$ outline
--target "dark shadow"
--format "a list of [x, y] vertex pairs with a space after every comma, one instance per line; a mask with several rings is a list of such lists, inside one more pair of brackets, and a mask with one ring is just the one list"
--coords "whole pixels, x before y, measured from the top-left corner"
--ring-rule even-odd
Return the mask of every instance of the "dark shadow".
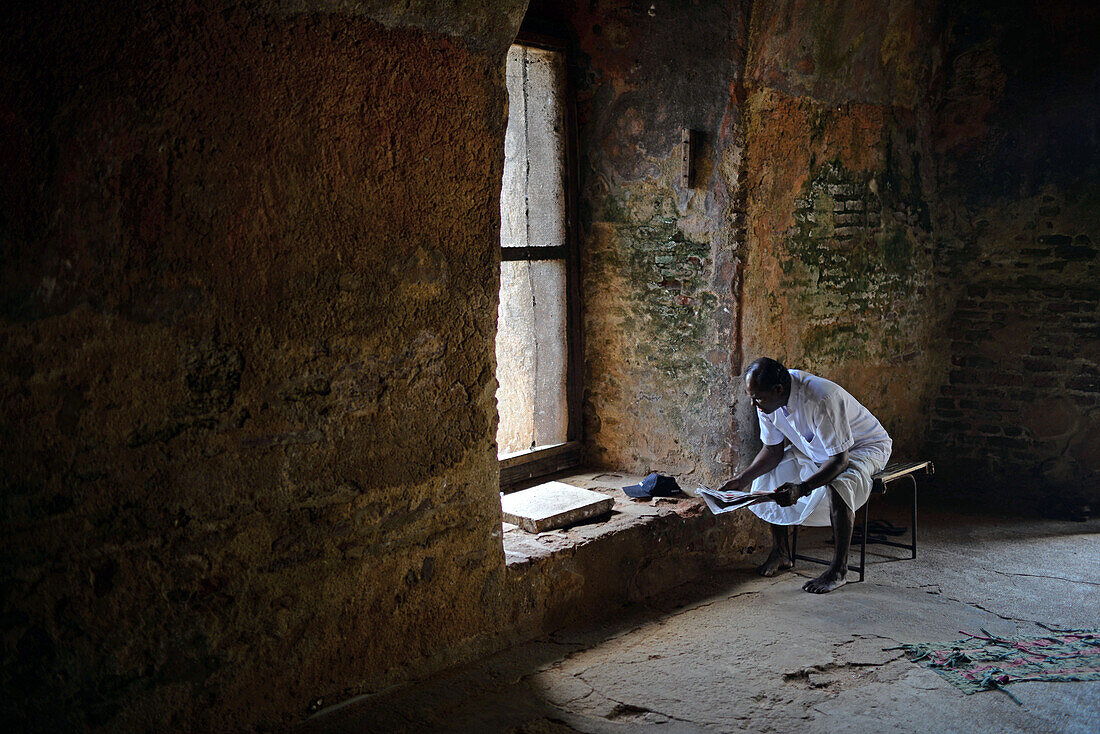
[[[363, 696], [336, 706], [300, 723], [293, 731], [330, 734], [406, 731], [466, 731], [476, 723], [479, 731], [576, 731], [561, 719], [567, 715], [544, 698], [528, 678], [579, 651], [590, 648], [719, 595], [734, 596], [742, 584], [757, 577], [750, 570], [720, 570], [701, 581], [684, 584], [647, 601], [623, 606], [615, 616], [594, 624], [553, 632], [474, 662], [440, 672], [426, 679]], [[548, 729], [541, 722], [554, 722]]]

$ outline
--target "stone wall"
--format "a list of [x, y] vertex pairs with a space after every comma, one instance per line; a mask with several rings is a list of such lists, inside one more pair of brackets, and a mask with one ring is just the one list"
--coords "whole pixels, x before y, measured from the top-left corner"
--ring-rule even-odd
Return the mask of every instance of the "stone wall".
[[748, 124], [746, 161], [748, 246], [743, 304], [745, 360], [768, 355], [839, 382], [877, 415], [895, 439], [895, 456], [914, 457], [923, 445], [933, 390], [943, 369], [933, 271], [935, 258], [928, 200], [934, 182], [926, 100], [936, 56], [937, 40], [932, 3], [798, 2], [754, 4], [752, 20], [752, 45], [746, 73]]
[[[494, 365], [501, 173], [505, 123], [504, 58], [525, 3], [303, 1], [237, 6], [206, 0], [194, 3], [58, 3], [2, 10], [6, 41], [0, 49], [0, 401], [0, 586], [5, 724], [19, 719], [40, 730], [276, 728], [316, 707], [428, 673], [506, 643], [517, 621], [528, 633], [549, 622], [538, 612], [569, 578], [506, 572], [500, 534]], [[1097, 484], [1097, 119], [1096, 10], [1071, 2], [943, 5], [928, 0], [651, 3], [605, 0], [559, 4], [572, 35], [579, 110], [586, 446], [594, 463], [716, 482], [752, 451], [754, 423], [737, 379], [745, 360], [767, 353], [839, 380], [885, 420], [901, 455], [928, 454], [974, 497], [1094, 500]], [[734, 557], [761, 535], [744, 516], [704, 527], [706, 545], [686, 548], [696, 573], [715, 547]], [[694, 185], [680, 187], [678, 142], [682, 126], [698, 134]], [[692, 542], [672, 519], [644, 538]], [[603, 609], [595, 585], [583, 587], [584, 609]]]
[[408, 27], [427, 23], [415, 8], [382, 13], [370, 3], [270, 11], [202, 3], [51, 3], [3, 10], [2, 91], [0, 386], [4, 408], [1, 436], [4, 717], [41, 730], [229, 730], [296, 719], [320, 698], [328, 703], [466, 658], [500, 621], [504, 569], [497, 490], [493, 348], [498, 276], [499, 195], [506, 102], [502, 59], [522, 15], [524, 3], [454, 4], [441, 10], [457, 29], [476, 28], [471, 39]]
[[[568, 3], [565, 18], [576, 34], [579, 53], [575, 59], [580, 137], [581, 258], [585, 350], [584, 407], [587, 456], [594, 464], [634, 471], [660, 471], [691, 480], [716, 483], [736, 467], [742, 438], [733, 418], [735, 378], [741, 371], [738, 337], [739, 244], [744, 234], [737, 196], [743, 133], [738, 97], [747, 33], [747, 2], [716, 0], [698, 3], [642, 3], [608, 0], [594, 3]], [[682, 127], [690, 128], [698, 139], [694, 180], [688, 188], [680, 185], [680, 145]]]
[[[982, 226], [982, 252], [973, 254], [975, 272], [958, 301], [951, 320], [952, 369], [935, 402], [930, 436], [947, 478], [978, 475], [983, 479], [971, 488], [980, 502], [993, 495], [1024, 507], [1037, 501], [1051, 512], [1081, 516], [1085, 505], [1095, 506], [1100, 457], [1095, 437], [1100, 429], [1100, 352], [1097, 335], [1100, 324], [1096, 234], [1096, 200], [1099, 190], [1074, 203], [1076, 218], [1055, 193], [1017, 202], [997, 212], [997, 220]], [[1065, 235], [1075, 218], [1078, 233]]]
[[952, 366], [935, 402], [930, 444], [942, 464], [945, 483], [977, 501], [1081, 517], [1100, 505], [1100, 458], [1095, 437], [1100, 421], [1100, 227], [1100, 56], [1093, 38], [1100, 21], [1099, 9], [1077, 3], [1014, 2], [995, 8], [974, 2], [951, 7], [948, 61], [936, 103], [936, 146], [942, 169], [935, 217], [941, 236], [938, 276], [954, 308], [947, 326]]
[[939, 489], [984, 503], [995, 497], [1005, 506], [1040, 506], [1077, 515], [1096, 503], [1097, 456], [1090, 438], [1097, 422], [1097, 170], [1098, 55], [1091, 40], [1099, 13], [1078, 4], [890, 2], [841, 1], [810, 3], [795, 1], [753, 5], [751, 50], [747, 66], [746, 190], [748, 229], [743, 307], [745, 359], [767, 354], [837, 379], [881, 417], [895, 439], [895, 457], [926, 456], [941, 466]]

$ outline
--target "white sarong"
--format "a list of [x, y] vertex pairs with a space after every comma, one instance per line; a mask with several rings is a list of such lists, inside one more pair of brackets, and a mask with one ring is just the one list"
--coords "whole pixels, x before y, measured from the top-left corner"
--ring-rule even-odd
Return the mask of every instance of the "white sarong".
[[[766, 502], [751, 506], [751, 511], [767, 522], [779, 525], [831, 526], [829, 485], [833, 487], [854, 512], [866, 503], [872, 487], [872, 475], [885, 467], [890, 455], [890, 447], [869, 446], [849, 451], [849, 466], [827, 485], [817, 488], [791, 506], [784, 508], [773, 502]], [[780, 462], [772, 471], [756, 479], [752, 485], [751, 492], [769, 492], [788, 482], [803, 482], [821, 468], [794, 446], [788, 445]]]

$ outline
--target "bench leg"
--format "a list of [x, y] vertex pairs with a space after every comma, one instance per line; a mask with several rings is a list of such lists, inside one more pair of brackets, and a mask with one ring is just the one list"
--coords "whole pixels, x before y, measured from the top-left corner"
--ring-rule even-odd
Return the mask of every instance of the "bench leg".
[[798, 532], [798, 527], [796, 524], [792, 529], [791, 537], [789, 545], [791, 567], [793, 570], [796, 559]]
[[[917, 548], [917, 483], [914, 474], [903, 475], [909, 479], [912, 485], [911, 526], [911, 542], [907, 544], [883, 539], [873, 541], [876, 543], [910, 550], [912, 560], [916, 558]], [[858, 571], [860, 583], [865, 579], [866, 553], [866, 547], [868, 542], [869, 508], [872, 494], [862, 508], [863, 515], [862, 522], [862, 533], [859, 565], [849, 564], [847, 570]], [[824, 565], [829, 565], [831, 561], [805, 556], [798, 556], [797, 548], [798, 527], [793, 525], [790, 546], [790, 560], [793, 567], [796, 560], [803, 560]], [[895, 477], [895, 481], [902, 477]]]
[[859, 581], [863, 583], [865, 572], [866, 552], [868, 528], [868, 523], [869, 507], [871, 498], [869, 496], [862, 509], [862, 513], [863, 517], [859, 569]]
[[912, 490], [911, 529], [911, 558], [915, 560], [917, 552], [917, 484], [913, 474], [909, 474], [908, 477], [912, 484]]
[[[859, 573], [859, 582], [863, 582], [865, 575], [865, 564], [868, 518], [868, 502], [861, 509], [863, 516], [862, 524], [863, 534], [861, 539], [860, 562], [858, 566], [850, 563], [846, 565], [847, 570]], [[830, 565], [832, 561], [805, 556], [798, 556], [797, 551], [798, 525], [792, 526], [789, 547], [790, 551], [789, 558], [793, 569], [797, 560], [804, 560], [823, 565]], [[836, 539], [834, 534], [834, 553]], [[849, 558], [851, 554], [851, 548], [849, 548]]]

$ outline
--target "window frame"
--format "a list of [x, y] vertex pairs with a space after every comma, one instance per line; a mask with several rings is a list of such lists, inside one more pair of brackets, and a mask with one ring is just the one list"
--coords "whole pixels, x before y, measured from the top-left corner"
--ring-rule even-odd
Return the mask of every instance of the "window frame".
[[565, 148], [564, 154], [565, 244], [551, 247], [522, 247], [506, 248], [497, 243], [501, 261], [564, 260], [566, 273], [566, 347], [568, 352], [566, 363], [567, 425], [566, 442], [528, 451], [499, 460], [501, 491], [506, 493], [520, 489], [522, 484], [579, 466], [582, 458], [583, 421], [581, 411], [583, 366], [582, 316], [580, 294], [578, 216], [578, 171], [575, 96], [570, 72], [571, 56], [568, 43], [564, 38], [521, 30], [511, 45], [533, 47], [562, 54], [565, 71], [561, 93]]

